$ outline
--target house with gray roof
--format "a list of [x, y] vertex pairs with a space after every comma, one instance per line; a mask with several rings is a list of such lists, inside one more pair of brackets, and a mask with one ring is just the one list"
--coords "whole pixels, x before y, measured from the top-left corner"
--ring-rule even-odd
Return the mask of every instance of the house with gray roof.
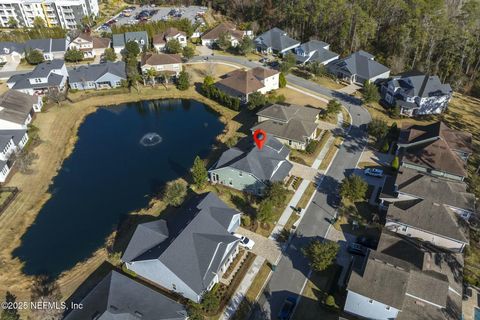
[[28, 141], [28, 135], [26, 129], [3, 130], [0, 129], [0, 183], [5, 182], [8, 176], [13, 165], [12, 155], [17, 152], [24, 148], [24, 147]]
[[43, 55], [44, 59], [48, 61], [56, 59], [63, 59], [68, 46], [67, 45], [67, 38], [54, 39], [48, 38], [50, 39], [36, 39], [28, 40], [25, 44], [25, 51], [36, 50], [40, 51]]
[[37, 96], [33, 96], [14, 90], [9, 90], [0, 96], [0, 130], [21, 129], [26, 129], [28, 124], [30, 123], [35, 112], [41, 111], [42, 103], [41, 97]]
[[262, 195], [270, 183], [285, 181], [289, 175], [290, 171], [293, 166], [289, 161], [290, 149], [274, 137], [268, 135], [262, 149], [257, 148], [253, 143], [249, 149], [244, 151], [236, 147], [231, 148], [224, 152], [213, 166], [208, 170], [209, 180], [213, 183], [217, 183], [239, 190], [251, 193], [257, 195]]
[[133, 41], [137, 43], [141, 51], [145, 48], [149, 48], [149, 39], [148, 35], [146, 31], [137, 31], [135, 32], [128, 32], [121, 34], [114, 34], [112, 37], [112, 45], [114, 50], [117, 54], [121, 53], [125, 48], [126, 42]]
[[347, 297], [344, 310], [349, 313], [363, 318], [374, 319], [420, 320], [425, 319], [451, 320], [460, 319], [462, 305], [463, 257], [459, 254], [453, 254], [430, 250], [420, 242], [387, 231], [383, 231], [376, 251], [369, 251], [367, 257], [357, 257], [355, 262], [352, 266], [347, 286]]
[[373, 83], [379, 79], [387, 79], [390, 75], [390, 69], [374, 60], [374, 56], [362, 50], [360, 50], [344, 58], [334, 61], [327, 65], [329, 72], [341, 79], [350, 83], [362, 85], [367, 81]]
[[82, 306], [82, 308], [72, 310], [62, 319], [67, 320], [81, 320], [92, 319], [101, 320], [126, 319], [161, 320], [188, 320], [187, 311], [183, 305], [167, 297], [163, 294], [147, 286], [142, 284], [119, 272], [114, 270], [112, 271], [104, 278], [80, 301], [72, 301]]
[[264, 108], [257, 113], [258, 119], [258, 124], [251, 128], [252, 132], [258, 129], [264, 130], [269, 135], [274, 137], [291, 148], [305, 150], [309, 142], [318, 138], [318, 123], [320, 110], [316, 108], [297, 105], [288, 105], [274, 104]]
[[287, 32], [275, 27], [263, 33], [253, 40], [258, 51], [265, 53], [275, 53], [281, 55], [285, 54], [299, 46], [300, 46], [300, 41], [294, 39], [288, 36]]
[[141, 277], [164, 288], [177, 293], [195, 302], [200, 302], [203, 294], [211, 289], [220, 279], [239, 251], [238, 245], [239, 239], [232, 235], [240, 225], [240, 212], [229, 207], [213, 193], [207, 193], [195, 197], [182, 205], [177, 211], [173, 219], [167, 221], [162, 219], [138, 225], [122, 257], [126, 267]]
[[7, 80], [7, 86], [11, 89], [16, 90], [31, 95], [43, 95], [50, 91], [62, 91], [66, 88], [68, 73], [64, 60], [55, 59], [53, 60], [44, 62], [37, 65], [33, 71], [22, 74], [14, 75]]
[[453, 91], [449, 84], [443, 84], [436, 75], [431, 76], [417, 71], [410, 71], [395, 76], [383, 83], [380, 88], [382, 98], [389, 106], [397, 106], [400, 110], [400, 114], [407, 116], [413, 116], [435, 114], [439, 114], [445, 111], [452, 96]]
[[302, 44], [294, 49], [297, 62], [301, 64], [305, 64], [311, 62], [317, 62], [323, 65], [327, 65], [329, 63], [338, 59], [340, 55], [329, 50], [330, 45], [322, 41], [316, 40], [311, 40]]
[[19, 59], [23, 57], [24, 57], [25, 47], [26, 46], [22, 43], [10, 42], [0, 42], [0, 63], [8, 61], [10, 59]]
[[125, 62], [121, 61], [113, 62], [108, 61], [103, 63], [97, 64], [79, 66], [69, 71], [69, 82], [70, 88], [80, 90], [96, 89], [115, 88], [120, 86], [122, 80], [126, 80], [127, 77], [126, 72], [126, 67]]

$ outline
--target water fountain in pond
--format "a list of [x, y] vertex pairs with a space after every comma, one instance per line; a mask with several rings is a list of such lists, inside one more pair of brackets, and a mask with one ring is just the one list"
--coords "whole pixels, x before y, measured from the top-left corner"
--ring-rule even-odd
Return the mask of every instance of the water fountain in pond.
[[156, 145], [162, 142], [162, 137], [158, 134], [154, 132], [152, 132], [144, 135], [140, 140], [140, 144], [145, 147], [151, 147]]

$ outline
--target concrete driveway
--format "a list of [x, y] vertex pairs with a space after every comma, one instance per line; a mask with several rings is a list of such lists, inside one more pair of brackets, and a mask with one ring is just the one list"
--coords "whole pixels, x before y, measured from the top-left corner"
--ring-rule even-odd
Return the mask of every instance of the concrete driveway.
[[319, 175], [318, 170], [308, 166], [297, 163], [292, 161], [293, 166], [290, 173], [291, 175], [299, 177], [305, 180], [311, 181], [315, 181], [317, 176]]
[[354, 94], [356, 91], [360, 89], [360, 86], [359, 86], [355, 84], [351, 84], [346, 86], [345, 87], [338, 90], [338, 92], [344, 93], [350, 95], [350, 94]]
[[249, 230], [248, 230], [241, 227], [237, 229], [236, 233], [240, 234], [247, 237], [256, 243], [251, 251], [255, 254], [264, 258], [271, 263], [274, 264], [277, 260], [281, 253], [281, 251], [278, 245], [275, 241], [269, 239]]
[[9, 55], [6, 59], [7, 60], [5, 65], [4, 65], [0, 71], [4, 72], [15, 71], [20, 62], [21, 57], [13, 56]]

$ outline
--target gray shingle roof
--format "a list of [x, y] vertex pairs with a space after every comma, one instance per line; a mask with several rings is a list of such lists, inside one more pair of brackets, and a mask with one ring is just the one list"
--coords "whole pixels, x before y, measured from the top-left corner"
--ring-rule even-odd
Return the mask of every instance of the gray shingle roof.
[[342, 70], [342, 71], [351, 75], [357, 75], [364, 79], [370, 79], [386, 72], [390, 70], [387, 67], [374, 60], [373, 59], [373, 55], [361, 50], [354, 53], [347, 57], [331, 63], [330, 67]]
[[311, 136], [317, 128], [316, 120], [320, 110], [315, 108], [296, 105], [284, 105], [274, 104], [263, 109], [256, 114], [259, 116], [272, 119], [261, 122], [251, 129], [253, 131], [257, 129], [262, 129], [266, 132], [275, 136], [301, 142], [306, 142], [306, 138]]
[[[36, 66], [34, 70], [30, 72], [23, 74], [14, 75], [8, 79], [7, 83], [14, 83], [12, 89], [17, 90], [33, 88], [34, 90], [35, 88], [54, 87], [60, 85], [64, 78], [64, 76], [51, 72], [53, 70], [57, 69], [61, 69], [64, 65], [64, 60], [55, 59], [53, 60], [44, 62]], [[31, 84], [28, 79], [39, 78], [43, 78], [48, 76], [48, 83], [37, 83]]]
[[392, 78], [389, 83], [393, 84], [396, 88], [399, 88], [401, 92], [407, 96], [412, 97], [426, 97], [444, 95], [451, 95], [453, 91], [449, 84], [442, 84], [440, 80], [437, 75], [431, 76], [427, 75], [423, 73], [415, 71], [409, 71], [411, 72], [406, 72]]
[[300, 42], [288, 36], [286, 32], [278, 28], [274, 28], [267, 31], [259, 36], [254, 40], [257, 45], [263, 49], [271, 48], [277, 51], [281, 51], [287, 48], [301, 44]]
[[25, 49], [27, 50], [34, 49], [39, 50], [45, 53], [58, 52], [65, 52], [67, 48], [66, 40], [65, 38], [59, 39], [54, 39], [48, 38], [50, 39], [36, 39], [28, 40], [25, 44]]
[[18, 145], [27, 132], [27, 130], [25, 129], [20, 129], [18, 130], [0, 130], [0, 136], [5, 137], [6, 137], [9, 139], [13, 139], [14, 144], [17, 145]]
[[217, 162], [210, 170], [215, 170], [220, 168], [229, 167], [254, 175], [258, 179], [264, 181], [269, 181], [273, 182], [278, 181], [283, 181], [288, 175], [293, 165], [287, 160], [290, 150], [275, 138], [267, 135], [267, 139], [264, 144], [263, 148], [260, 151], [254, 144], [248, 152], [243, 152], [236, 148], [232, 148], [226, 151], [222, 154]]
[[[234, 216], [241, 213], [229, 207], [213, 193], [208, 193], [194, 198], [184, 205], [175, 215], [175, 221], [168, 221], [169, 236], [166, 240], [164, 226], [151, 224], [147, 226], [138, 227], [148, 231], [148, 235], [134, 236], [131, 240], [122, 258], [124, 262], [150, 260], [157, 259], [173, 272], [198, 294], [202, 293], [211, 282], [224, 262], [223, 258], [229, 256], [226, 251], [229, 244], [235, 243], [239, 240], [231, 234], [234, 230], [227, 229]], [[149, 244], [159, 242], [134, 258], [140, 252]], [[233, 245], [231, 250], [236, 249]]]
[[0, 55], [4, 54], [8, 54], [6, 52], [7, 50], [10, 55], [12, 52], [23, 53], [25, 49], [25, 44], [21, 43], [11, 42], [0, 42]]
[[148, 40], [148, 36], [147, 32], [143, 31], [137, 31], [135, 32], [127, 32], [123, 34], [114, 34], [113, 37], [112, 44], [113, 42], [113, 47], [124, 47], [126, 43], [130, 41], [134, 41], [138, 43], [141, 47], [141, 42], [143, 39], [144, 45], [148, 45], [149, 41]]
[[64, 65], [65, 64], [64, 60], [59, 59], [55, 59], [50, 61], [46, 61], [37, 65], [34, 69], [29, 75], [30, 78], [39, 78], [48, 76], [48, 75], [52, 70], [57, 69], [61, 69]]
[[104, 62], [104, 63], [81, 66], [69, 71], [69, 82], [71, 83], [87, 81], [96, 81], [101, 77], [108, 73], [115, 75], [121, 78], [126, 79], [125, 62], [121, 61], [115, 62]]
[[297, 47], [308, 55], [304, 56], [296, 54], [296, 60], [301, 63], [312, 62], [316, 62], [323, 63], [339, 56], [338, 54], [328, 50], [329, 44], [322, 41], [315, 40], [311, 40]]
[[1, 151], [5, 148], [12, 138], [12, 136], [7, 134], [3, 134], [3, 133], [0, 129], [0, 151]]
[[36, 97], [13, 90], [9, 90], [0, 96], [0, 107], [3, 109], [0, 109], [0, 119], [2, 119], [20, 124], [24, 124], [28, 116], [33, 110], [33, 104], [37, 103], [38, 101]]
[[131, 319], [156, 320], [183, 320], [187, 318], [187, 312], [183, 305], [146, 286], [139, 283], [116, 271], [111, 271], [103, 280], [94, 287], [81, 302], [84, 308], [71, 311], [65, 318], [65, 320], [85, 320], [89, 319], [108, 320], [127, 320]]

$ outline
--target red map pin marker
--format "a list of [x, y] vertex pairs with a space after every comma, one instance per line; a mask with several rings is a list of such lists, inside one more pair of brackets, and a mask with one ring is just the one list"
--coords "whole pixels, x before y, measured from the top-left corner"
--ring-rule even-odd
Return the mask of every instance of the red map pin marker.
[[262, 149], [267, 136], [265, 131], [264, 131], [260, 129], [256, 129], [253, 134], [253, 138], [259, 150], [261, 150]]

